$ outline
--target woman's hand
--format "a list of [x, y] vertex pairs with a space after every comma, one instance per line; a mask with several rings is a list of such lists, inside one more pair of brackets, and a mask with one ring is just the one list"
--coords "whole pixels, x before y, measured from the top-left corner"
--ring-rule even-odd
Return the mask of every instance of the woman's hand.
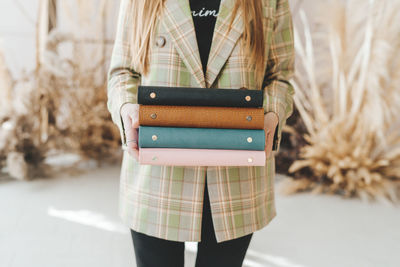
[[137, 128], [139, 128], [139, 105], [131, 103], [124, 103], [121, 108], [121, 117], [123, 121], [125, 133], [127, 148], [128, 153], [137, 160], [139, 159], [138, 140], [138, 135]]
[[264, 123], [265, 139], [266, 137], [265, 144], [265, 149], [266, 157], [269, 158], [272, 151], [275, 129], [276, 128], [278, 123], [278, 119], [279, 119], [277, 114], [273, 112], [267, 112], [264, 116]]

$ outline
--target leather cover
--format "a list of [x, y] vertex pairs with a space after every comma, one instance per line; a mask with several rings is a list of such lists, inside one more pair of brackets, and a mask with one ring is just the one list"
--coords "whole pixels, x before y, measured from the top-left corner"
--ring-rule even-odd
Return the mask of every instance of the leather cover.
[[266, 156], [265, 151], [243, 150], [232, 150], [210, 149], [195, 149], [173, 148], [139, 148], [139, 164], [158, 165], [183, 166], [265, 166]]
[[265, 134], [264, 130], [232, 129], [202, 128], [190, 128], [168, 127], [139, 126], [139, 147], [168, 148], [183, 148], [206, 149], [222, 149], [245, 150], [265, 150]]
[[263, 107], [263, 90], [237, 89], [211, 88], [184, 87], [146, 86], [140, 85], [138, 88], [138, 103], [146, 105], [167, 105], [190, 106], [213, 106], [236, 107]]
[[145, 126], [168, 126], [183, 127], [206, 128], [223, 128], [246, 129], [264, 129], [264, 108], [249, 108], [227, 107], [214, 107], [192, 106], [172, 106], [150, 105], [139, 105], [139, 124]]

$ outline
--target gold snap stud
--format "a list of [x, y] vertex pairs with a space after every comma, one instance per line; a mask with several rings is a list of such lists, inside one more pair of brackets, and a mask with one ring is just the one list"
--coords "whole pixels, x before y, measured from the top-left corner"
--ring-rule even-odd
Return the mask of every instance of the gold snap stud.
[[252, 120], [252, 116], [248, 115], [246, 118], [246, 120], [251, 121]]
[[252, 138], [253, 137], [248, 137], [247, 139], [248, 143], [251, 143], [253, 141]]
[[154, 113], [153, 113], [149, 116], [153, 119], [156, 119], [157, 117], [158, 116]]
[[157, 140], [157, 135], [152, 135], [152, 140], [155, 141]]
[[250, 156], [250, 158], [248, 158], [248, 162], [250, 163], [254, 161], [253, 160]]
[[154, 99], [156, 97], [156, 93], [155, 92], [151, 92], [153, 93], [150, 93], [150, 97]]
[[251, 99], [251, 95], [250, 97], [249, 95], [245, 97], [245, 99], [248, 103]]

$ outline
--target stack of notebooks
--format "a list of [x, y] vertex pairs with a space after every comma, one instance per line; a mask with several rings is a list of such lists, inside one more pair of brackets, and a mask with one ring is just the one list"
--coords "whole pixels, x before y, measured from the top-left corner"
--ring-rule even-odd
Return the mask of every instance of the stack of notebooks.
[[138, 86], [139, 122], [138, 140], [139, 148], [139, 163], [154, 165], [203, 166], [264, 166], [266, 158], [264, 150], [265, 146], [263, 95], [261, 90], [202, 88], [172, 87]]

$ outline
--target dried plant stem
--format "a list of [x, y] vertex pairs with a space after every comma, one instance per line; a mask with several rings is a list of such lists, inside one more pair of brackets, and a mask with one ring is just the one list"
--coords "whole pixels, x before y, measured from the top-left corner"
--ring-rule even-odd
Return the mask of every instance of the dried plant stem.
[[307, 130], [304, 136], [307, 143], [300, 151], [300, 158], [290, 166], [289, 172], [295, 174], [306, 168], [310, 169], [314, 175], [294, 180], [292, 185], [284, 184], [290, 188], [286, 192], [295, 192], [299, 190], [312, 189], [316, 192], [339, 192], [348, 196], [356, 196], [396, 202], [400, 200], [400, 119], [398, 115], [400, 111], [399, 69], [400, 65], [400, 57], [397, 52], [400, 48], [400, 25], [393, 21], [400, 21], [400, 0], [383, 0], [379, 2], [375, 1], [350, 0], [345, 2], [339, 1], [325, 1], [321, 4], [321, 10], [330, 10], [317, 18], [316, 30], [312, 33], [307, 17], [303, 11], [299, 12], [304, 30], [295, 29], [296, 49], [298, 57], [294, 84], [296, 93], [294, 101]]

